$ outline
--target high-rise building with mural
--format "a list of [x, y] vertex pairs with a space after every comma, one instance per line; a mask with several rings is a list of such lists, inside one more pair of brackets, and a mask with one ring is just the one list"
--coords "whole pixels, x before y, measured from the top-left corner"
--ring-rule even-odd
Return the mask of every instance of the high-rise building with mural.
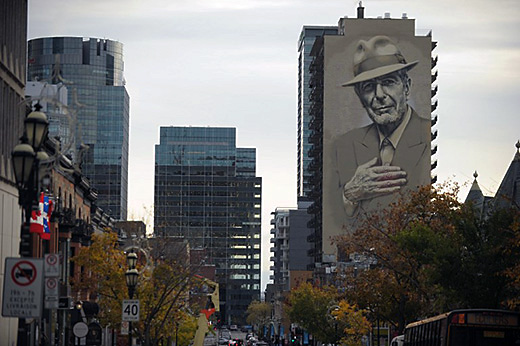
[[435, 70], [436, 60], [431, 54], [436, 44], [430, 35], [416, 35], [414, 18], [391, 18], [390, 14], [377, 18], [364, 18], [364, 8], [359, 5], [357, 18], [339, 18], [336, 34], [325, 34], [315, 38], [310, 54], [312, 61], [308, 68], [310, 89], [308, 98], [309, 106], [310, 177], [308, 189], [313, 203], [308, 210], [314, 216], [309, 225], [315, 232], [310, 238], [315, 245], [311, 251], [317, 268], [326, 268], [324, 264], [338, 261], [336, 249], [333, 240], [335, 236], [355, 229], [367, 214], [380, 211], [396, 200], [401, 193], [432, 182], [431, 170], [437, 164], [432, 162], [432, 151], [431, 142], [437, 136], [430, 131], [436, 121], [434, 97], [437, 89], [433, 85], [437, 75]]
[[82, 171], [90, 180], [92, 185], [98, 192], [98, 206], [115, 219], [126, 220], [127, 214], [129, 138], [129, 96], [125, 86], [122, 43], [106, 39], [74, 37], [45, 37], [30, 40], [28, 46], [28, 80], [44, 82], [55, 85], [66, 85], [68, 92], [68, 106], [76, 111], [74, 135], [75, 147], [81, 149], [75, 154], [75, 159], [81, 162]]
[[241, 325], [246, 324], [246, 310], [251, 302], [260, 298], [261, 190], [262, 179], [256, 176], [256, 148], [236, 148], [236, 128], [206, 127], [160, 127], [160, 142], [155, 149], [154, 233], [156, 237], [168, 237], [188, 241], [190, 248], [206, 250], [205, 264], [214, 264], [216, 269], [216, 279], [220, 287], [221, 318], [224, 323]]

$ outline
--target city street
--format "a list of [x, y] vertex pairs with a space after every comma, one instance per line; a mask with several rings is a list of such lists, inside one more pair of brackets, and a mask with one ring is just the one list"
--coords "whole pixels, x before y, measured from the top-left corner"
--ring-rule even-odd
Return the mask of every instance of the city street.
[[[227, 329], [220, 329], [215, 332], [215, 335], [208, 333], [204, 341], [204, 346], [214, 346], [218, 345], [223, 346], [227, 346], [228, 342], [225, 340], [239, 339], [243, 340], [245, 346], [245, 338], [247, 333], [240, 331], [230, 331]], [[217, 341], [220, 340], [220, 343]]]

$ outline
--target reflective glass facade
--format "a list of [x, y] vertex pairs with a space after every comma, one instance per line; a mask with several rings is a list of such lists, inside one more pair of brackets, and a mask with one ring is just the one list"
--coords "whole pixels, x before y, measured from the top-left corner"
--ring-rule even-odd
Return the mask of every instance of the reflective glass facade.
[[154, 231], [156, 236], [178, 237], [187, 240], [192, 248], [206, 248], [208, 256], [206, 263], [215, 265], [217, 281], [219, 283], [222, 320], [229, 324], [246, 324], [245, 313], [251, 301], [260, 299], [261, 192], [261, 178], [256, 176], [256, 148], [236, 148], [236, 128], [186, 127], [160, 127], [160, 142], [155, 149], [155, 168]]
[[308, 153], [311, 148], [311, 144], [309, 138], [311, 134], [309, 109], [310, 107], [310, 94], [311, 88], [309, 84], [310, 80], [310, 67], [312, 60], [310, 53], [316, 38], [325, 35], [337, 35], [338, 31], [338, 27], [330, 26], [304, 26], [301, 32], [298, 44], [298, 100], [297, 149], [297, 193], [298, 197], [308, 197], [311, 190], [311, 186], [310, 181], [312, 174], [309, 169], [311, 159]]
[[116, 219], [126, 220], [127, 214], [129, 128], [129, 96], [126, 90], [123, 74], [123, 43], [104, 39], [73, 37], [50, 37], [30, 40], [28, 47], [28, 80], [47, 81], [54, 84], [61, 82], [68, 86], [68, 105], [77, 109], [76, 138], [76, 145], [85, 144], [90, 148], [83, 156], [82, 171], [90, 180], [92, 186], [98, 190], [98, 198], [97, 205]]

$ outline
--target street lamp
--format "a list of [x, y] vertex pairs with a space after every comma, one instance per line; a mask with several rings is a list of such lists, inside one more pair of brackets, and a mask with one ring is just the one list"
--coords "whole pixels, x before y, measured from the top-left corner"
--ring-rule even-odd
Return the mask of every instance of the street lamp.
[[[136, 268], [137, 260], [137, 254], [132, 251], [127, 253], [127, 261], [128, 269], [125, 274], [127, 287], [128, 287], [129, 298], [132, 299], [137, 285], [139, 273]], [[133, 345], [132, 344], [132, 323], [130, 320], [129, 325], [129, 346]]]
[[33, 206], [37, 204], [39, 186], [38, 185], [38, 178], [39, 174], [38, 169], [39, 162], [48, 158], [48, 154], [38, 151], [46, 138], [48, 129], [48, 123], [46, 115], [40, 111], [41, 106], [37, 103], [34, 110], [26, 118], [24, 122], [24, 132], [21, 138], [21, 143], [15, 146], [12, 153], [13, 168], [16, 182], [19, 192], [19, 205], [24, 209], [25, 217], [21, 232], [21, 239], [20, 254], [23, 258], [32, 256], [32, 244], [29, 228], [31, 213]]
[[34, 161], [36, 157], [34, 150], [29, 144], [25, 143], [21, 143], [16, 145], [12, 153], [13, 168], [15, 176], [16, 184], [20, 189], [24, 187], [28, 181], [32, 170]]
[[39, 103], [34, 106], [36, 110], [30, 113], [26, 118], [24, 122], [25, 132], [29, 143], [35, 150], [39, 149], [44, 140], [48, 130], [48, 121], [45, 114], [39, 110], [42, 108]]
[[[48, 123], [46, 115], [42, 112], [40, 112], [41, 106], [37, 104], [34, 111], [27, 116], [24, 122], [24, 132], [21, 138], [21, 143], [15, 146], [12, 153], [12, 164], [15, 178], [19, 194], [19, 204], [23, 210], [19, 252], [22, 257], [31, 257], [33, 253], [32, 242], [32, 236], [30, 233], [30, 226], [31, 214], [33, 207], [37, 205], [39, 187], [38, 176], [39, 160], [45, 159], [45, 154], [36, 154], [47, 137]], [[32, 343], [32, 336], [27, 328], [26, 322], [24, 318], [19, 318], [19, 326], [18, 339], [20, 344], [27, 343]]]
[[129, 298], [132, 299], [137, 283], [139, 273], [138, 272], [136, 268], [137, 260], [137, 254], [132, 251], [127, 254], [127, 264], [129, 269], [127, 270], [125, 274], [126, 278], [126, 282], [128, 289], [129, 294]]
[[328, 313], [327, 317], [331, 319], [334, 324], [334, 345], [338, 345], [339, 338], [338, 331], [338, 318], [337, 314], [340, 309], [341, 308], [337, 305], [333, 305], [328, 308]]

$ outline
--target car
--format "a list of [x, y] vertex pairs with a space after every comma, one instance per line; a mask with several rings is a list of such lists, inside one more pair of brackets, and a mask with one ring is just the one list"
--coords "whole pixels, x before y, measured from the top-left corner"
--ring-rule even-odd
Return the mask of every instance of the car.
[[229, 338], [224, 337], [220, 337], [218, 340], [218, 345], [228, 345], [229, 341]]
[[238, 330], [238, 326], [236, 325], [230, 325], [229, 328], [229, 330], [233, 331], [237, 331]]

